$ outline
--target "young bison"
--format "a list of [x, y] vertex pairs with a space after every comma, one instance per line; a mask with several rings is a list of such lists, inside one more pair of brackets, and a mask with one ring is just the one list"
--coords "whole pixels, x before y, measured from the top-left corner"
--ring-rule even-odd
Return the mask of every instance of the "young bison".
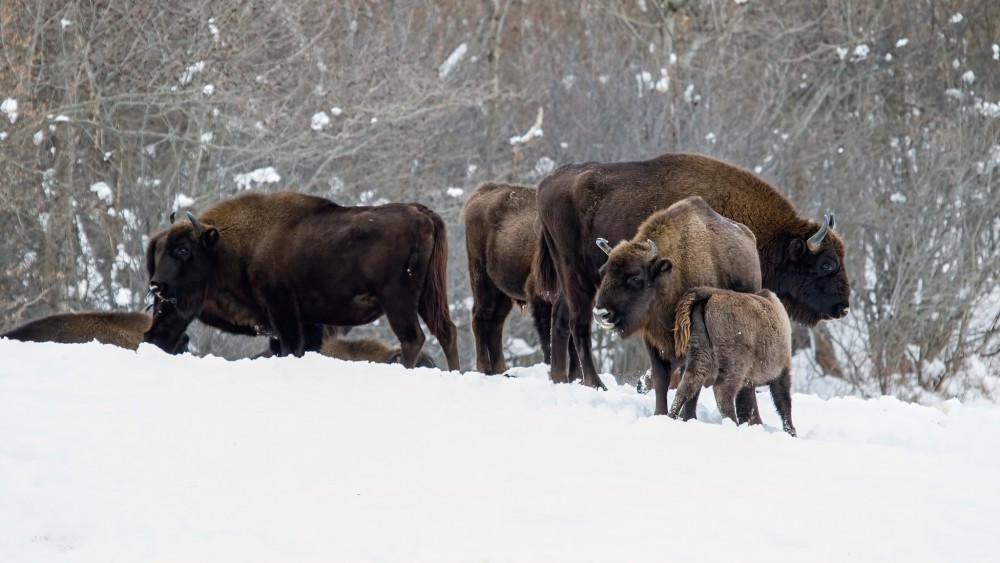
[[795, 437], [796, 432], [791, 419], [791, 328], [787, 313], [775, 294], [765, 288], [754, 294], [736, 292], [717, 288], [699, 287], [689, 291], [678, 301], [674, 334], [676, 355], [685, 356], [686, 366], [668, 415], [677, 418], [683, 405], [703, 387], [713, 386], [718, 407], [723, 416], [739, 423], [734, 401], [740, 390], [768, 384], [785, 432]]

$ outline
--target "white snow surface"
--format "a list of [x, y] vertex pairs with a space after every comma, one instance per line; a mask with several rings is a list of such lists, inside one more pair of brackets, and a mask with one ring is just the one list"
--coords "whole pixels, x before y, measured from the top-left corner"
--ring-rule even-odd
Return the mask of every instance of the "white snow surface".
[[721, 421], [710, 392], [702, 392], [697, 422], [650, 416], [654, 400], [604, 376], [609, 391], [548, 383], [546, 365], [512, 369], [515, 378], [340, 361], [316, 355], [229, 362], [215, 357], [171, 356], [146, 343], [136, 352], [96, 344], [68, 345], [0, 341], [0, 558], [4, 561], [769, 561], [988, 561], [1000, 550], [999, 408], [950, 400], [935, 408], [886, 399], [827, 399], [793, 394], [797, 439], [782, 433], [767, 391], [759, 392], [764, 427], [740, 427]]

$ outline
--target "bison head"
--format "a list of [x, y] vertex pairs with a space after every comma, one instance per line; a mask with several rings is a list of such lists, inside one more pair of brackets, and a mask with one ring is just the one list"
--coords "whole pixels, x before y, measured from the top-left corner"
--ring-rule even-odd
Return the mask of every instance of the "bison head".
[[178, 340], [188, 324], [200, 313], [204, 303], [206, 293], [213, 283], [216, 267], [215, 252], [220, 239], [219, 231], [213, 227], [206, 227], [188, 211], [189, 222], [178, 223], [152, 237], [147, 248], [146, 263], [149, 279], [149, 288], [156, 300], [153, 323], [145, 338], [168, 352], [176, 353]]
[[598, 239], [598, 246], [609, 255], [608, 261], [599, 270], [601, 280], [596, 299], [595, 318], [603, 329], [617, 332], [623, 337], [627, 337], [642, 327], [643, 321], [657, 297], [658, 280], [671, 272], [673, 264], [669, 259], [659, 256], [655, 243], [651, 240], [644, 242], [622, 242], [612, 250], [604, 239]]
[[835, 223], [833, 214], [825, 215], [822, 225], [809, 221], [803, 221], [796, 231], [777, 241], [778, 247], [762, 252], [762, 261], [772, 261], [771, 267], [764, 266], [764, 285], [770, 288], [778, 295], [792, 319], [807, 325], [813, 325], [823, 320], [838, 319], [847, 315], [849, 311], [850, 283], [843, 261], [845, 247], [841, 238], [833, 231]]

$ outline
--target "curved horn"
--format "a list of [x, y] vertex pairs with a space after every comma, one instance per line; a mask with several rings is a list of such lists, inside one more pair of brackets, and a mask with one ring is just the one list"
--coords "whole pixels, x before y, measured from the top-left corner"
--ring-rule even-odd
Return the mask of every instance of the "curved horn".
[[835, 229], [835, 220], [834, 213], [830, 211], [829, 217], [830, 215], [830, 229]]
[[609, 245], [607, 240], [603, 238], [597, 238], [596, 243], [599, 248], [607, 254], [610, 255], [612, 249]]
[[205, 229], [204, 225], [189, 211], [186, 211], [186, 215], [194, 227], [196, 236], [199, 236]]
[[651, 252], [651, 258], [656, 258], [658, 254], [658, 250], [655, 244], [651, 239], [647, 239], [647, 242], [650, 248]]
[[175, 216], [176, 212], [174, 211], [172, 211], [169, 216], [170, 223], [173, 224], [175, 221]]
[[827, 234], [833, 220], [831, 214], [824, 215], [824, 220], [820, 229], [811, 237], [807, 241], [807, 245], [810, 251], [814, 253], [818, 251], [820, 248], [821, 243]]

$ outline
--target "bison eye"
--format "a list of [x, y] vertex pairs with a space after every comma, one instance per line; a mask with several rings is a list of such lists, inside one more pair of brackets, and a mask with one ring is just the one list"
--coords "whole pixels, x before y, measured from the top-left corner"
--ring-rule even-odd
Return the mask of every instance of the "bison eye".
[[190, 252], [188, 248], [184, 247], [179, 247], [174, 250], [175, 256], [179, 258], [184, 258], [188, 256]]
[[636, 275], [629, 278], [626, 283], [630, 288], [635, 289], [641, 289], [644, 285], [645, 280], [641, 275]]

